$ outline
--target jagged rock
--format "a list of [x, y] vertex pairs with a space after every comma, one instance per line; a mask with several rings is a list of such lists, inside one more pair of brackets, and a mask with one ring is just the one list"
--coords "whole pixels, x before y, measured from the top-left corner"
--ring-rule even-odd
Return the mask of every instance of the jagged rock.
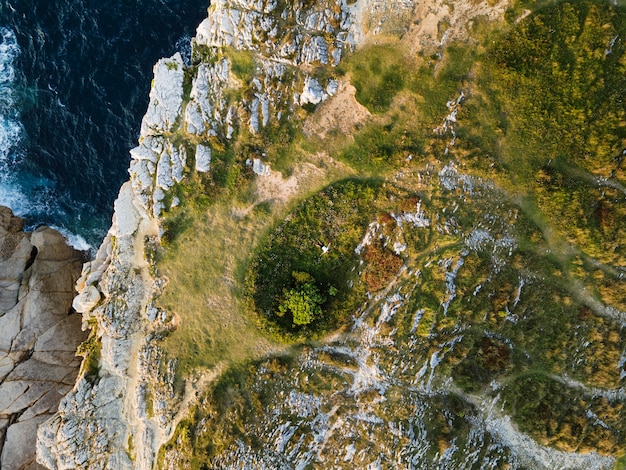
[[214, 64], [199, 64], [197, 76], [193, 80], [189, 103], [186, 108], [185, 115], [185, 121], [188, 132], [197, 135], [207, 134], [211, 136], [217, 135], [222, 129], [225, 123], [224, 115], [227, 113], [226, 102], [222, 95], [225, 87], [229, 80], [230, 63], [228, 59], [223, 59]]
[[[280, 4], [275, 1], [235, 1], [219, 0], [212, 3], [209, 16], [197, 28], [196, 43], [212, 47], [231, 46], [240, 49], [248, 49], [255, 50], [275, 59], [291, 61], [294, 65], [319, 63], [328, 64], [331, 57], [333, 66], [338, 64], [342, 49], [351, 36], [349, 32], [353, 25], [349, 13], [350, 7], [343, 2], [334, 3], [318, 2], [305, 8], [299, 1], [293, 4]], [[331, 44], [327, 42], [324, 35], [334, 38]]]
[[142, 121], [141, 132], [142, 136], [155, 135], [159, 135], [172, 130], [177, 118], [180, 116], [183, 98], [184, 63], [180, 54], [176, 53], [173, 57], [159, 60], [154, 68], [154, 85], [151, 90], [150, 95], [150, 102], [146, 113]]
[[326, 99], [328, 95], [319, 83], [317, 79], [309, 77], [306, 77], [304, 87], [299, 100], [300, 104], [303, 105], [309, 103], [313, 104], [317, 104]]
[[71, 310], [74, 283], [80, 274], [84, 254], [69, 247], [61, 234], [47, 227], [41, 227], [32, 233], [22, 232], [23, 220], [14, 216], [9, 209], [0, 206], [0, 271], [2, 278], [0, 285], [0, 468], [15, 469], [32, 469], [41, 468], [35, 461], [36, 428], [56, 412], [61, 396], [67, 392], [77, 375], [80, 362], [75, 355], [76, 348], [86, 337], [80, 328], [81, 318]]
[[[52, 469], [87, 468], [152, 468], [155, 456], [153, 441], [159, 426], [167, 428], [171, 420], [161, 425], [159, 420], [136, 420], [146, 416], [145, 401], [137, 398], [140, 389], [146, 381], [151, 382], [138, 367], [138, 356], [146, 344], [146, 331], [150, 325], [147, 312], [152, 294], [153, 283], [144, 254], [145, 238], [157, 236], [158, 228], [152, 216], [138, 200], [131, 182], [123, 185], [116, 201], [113, 223], [106, 241], [97, 258], [106, 254], [106, 259], [89, 266], [82, 276], [88, 279], [94, 274], [89, 269], [105, 267], [101, 275], [97, 277], [97, 287], [81, 281], [83, 288], [79, 294], [77, 303], [82, 307], [84, 299], [97, 302], [95, 308], [86, 309], [86, 321], [97, 324], [96, 336], [100, 344], [97, 371], [86, 372], [62, 401], [57, 414], [38, 428], [37, 460]], [[134, 436], [137, 453], [133, 463], [128, 446], [130, 436]]]
[[306, 64], [313, 64], [317, 63], [323, 65], [328, 65], [328, 55], [329, 55], [327, 42], [323, 36], [314, 36], [305, 42], [302, 48], [299, 60], [299, 62]]

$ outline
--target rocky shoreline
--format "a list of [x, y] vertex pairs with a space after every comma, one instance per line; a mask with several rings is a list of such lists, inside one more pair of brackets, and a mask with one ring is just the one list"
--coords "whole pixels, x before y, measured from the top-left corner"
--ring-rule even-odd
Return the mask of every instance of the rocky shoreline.
[[[266, 77], [265, 84], [255, 79], [256, 94], [239, 104], [225, 106], [224, 89], [240, 86], [228, 60], [224, 59], [211, 64], [201, 64], [192, 80], [191, 100], [185, 104], [185, 65], [179, 54], [159, 61], [154, 67], [155, 77], [150, 95], [150, 103], [142, 122], [139, 146], [131, 151], [130, 181], [124, 184], [116, 201], [113, 223], [94, 260], [86, 264], [77, 285], [78, 295], [73, 305], [83, 316], [83, 326], [91, 328], [92, 359], [98, 366], [94, 374], [82, 373], [72, 390], [64, 397], [55, 416], [38, 428], [37, 461], [52, 469], [71, 468], [154, 468], [159, 448], [172, 437], [182, 403], [190, 399], [188, 393], [183, 397], [174, 393], [172, 382], [174, 363], [162, 364], [160, 351], [152, 344], [155, 336], [172, 327], [171, 318], [154, 307], [153, 300], [166, 281], [153, 277], [147, 251], [159, 245], [159, 215], [172, 204], [166, 198], [168, 190], [181, 181], [193, 160], [196, 171], [204, 171], [208, 143], [196, 145], [195, 156], [175, 140], [176, 132], [231, 138], [235, 126], [246, 126], [254, 133], [271, 120], [278, 119], [291, 100], [321, 102], [335, 92], [333, 87], [306, 76], [303, 84], [280, 82], [288, 66], [308, 66], [312, 63], [337, 63], [351, 26], [350, 7], [343, 2], [333, 6], [297, 4], [284, 9], [283, 20], [293, 22], [299, 32], [279, 51], [273, 43], [282, 38], [277, 29], [277, 2], [217, 2], [210, 7], [208, 18], [198, 28], [197, 44], [206, 48], [229, 46], [257, 50]], [[322, 34], [336, 38], [328, 45]]]
[[86, 255], [68, 246], [60, 233], [48, 227], [40, 227], [32, 232], [23, 232], [24, 220], [13, 215], [10, 209], [0, 206], [0, 333], [0, 467], [10, 469], [29, 469], [44, 468], [35, 463], [36, 428], [56, 412], [61, 397], [70, 391], [74, 384], [80, 367], [80, 359], [76, 355], [77, 348], [88, 336], [81, 328], [81, 317], [71, 306], [75, 294], [74, 287]]
[[[0, 468], [86, 469], [156, 469], [160, 448], [174, 437], [176, 427], [208, 376], [187, 381], [185, 393], [174, 390], [175, 360], [166, 358], [156, 344], [159, 338], [176, 327], [177, 317], [156, 307], [155, 300], [168, 282], [155, 271], [154, 254], [160, 247], [162, 214], [182, 202], [169, 191], [195, 172], [209, 172], [220, 145], [242, 132], [254, 135], [305, 106], [340, 97], [347, 84], [319, 72], [322, 67], [338, 65], [345, 48], [353, 47], [379, 33], [384, 23], [407, 14], [423, 19], [406, 27], [416, 52], [427, 42], [442, 48], [447, 36], [437, 38], [437, 26], [444, 17], [450, 20], [449, 36], [463, 36], [471, 15], [502, 16], [506, 2], [493, 7], [460, 2], [454, 11], [434, 0], [418, 6], [413, 1], [395, 0], [296, 2], [288, 5], [272, 0], [220, 0], [213, 2], [194, 40], [194, 64], [186, 65], [179, 54], [156, 63], [148, 109], [143, 119], [138, 146], [131, 151], [130, 177], [119, 192], [110, 229], [94, 259], [83, 264], [84, 255], [67, 247], [58, 233], [43, 227], [28, 235], [22, 231], [23, 222], [5, 209], [0, 209], [0, 267], [6, 278], [0, 279]], [[535, 444], [492, 408], [497, 402], [478, 401], [469, 395], [463, 398], [478, 410], [474, 421], [484, 443], [491, 439], [519, 452], [519, 462], [573, 462], [582, 467], [609, 468], [613, 457], [559, 453]], [[357, 363], [352, 391], [358, 407], [363, 384], [383, 383], [378, 363], [369, 363], [376, 347], [387, 354], [391, 338], [375, 345], [370, 338], [381, 338], [381, 319], [372, 327], [362, 319], [354, 325], [350, 347], [337, 346], [336, 351]], [[228, 48], [251, 54], [254, 71], [237, 70]], [[418, 373], [418, 380], [431, 368], [425, 395], [433, 395], [430, 383], [440, 359], [436, 351]], [[404, 301], [401, 295], [382, 300], [381, 312], [394, 312]], [[267, 176], [262, 158], [266, 153], [254, 154], [253, 171], [262, 178]], [[185, 458], [175, 456], [164, 464], [173, 468]], [[344, 462], [352, 459], [355, 451], [352, 443]], [[74, 354], [80, 344], [83, 366]], [[275, 174], [277, 186], [285, 182]]]

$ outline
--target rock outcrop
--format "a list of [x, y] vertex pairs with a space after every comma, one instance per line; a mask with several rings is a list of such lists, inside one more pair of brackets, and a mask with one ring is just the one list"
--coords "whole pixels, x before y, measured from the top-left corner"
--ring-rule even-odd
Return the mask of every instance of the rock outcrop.
[[[38, 429], [38, 461], [50, 468], [132, 468], [134, 459], [144, 468], [150, 468], [154, 451], [151, 445], [155, 433], [150, 429], [150, 420], [145, 419], [145, 401], [141, 391], [146, 379], [146, 370], [139, 370], [142, 359], [146, 354], [146, 341], [151, 322], [148, 317], [148, 306], [153, 294], [153, 282], [149, 272], [149, 266], [143, 255], [146, 240], [157, 235], [157, 228], [152, 217], [138, 203], [130, 184], [126, 183], [121, 189], [115, 205], [113, 224], [94, 261], [86, 264], [78, 284], [80, 293], [75, 302], [76, 306], [84, 311], [84, 324], [92, 327], [89, 355], [91, 370], [86, 369], [74, 388], [62, 401], [57, 415]], [[147, 455], [138, 455], [147, 444]]]
[[80, 361], [75, 354], [78, 345], [86, 339], [86, 335], [81, 329], [81, 317], [72, 308], [75, 281], [80, 275], [84, 254], [69, 247], [61, 234], [49, 227], [41, 227], [31, 233], [23, 231], [24, 220], [14, 216], [8, 208], [0, 207], [0, 468], [13, 469], [33, 469], [41, 467], [35, 463], [36, 428], [56, 412], [61, 397], [71, 389], [77, 377]]

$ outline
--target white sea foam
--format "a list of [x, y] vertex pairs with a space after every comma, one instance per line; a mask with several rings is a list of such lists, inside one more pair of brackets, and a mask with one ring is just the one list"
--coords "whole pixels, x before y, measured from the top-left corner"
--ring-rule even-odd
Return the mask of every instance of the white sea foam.
[[68, 230], [62, 227], [51, 225], [49, 226], [56, 230], [63, 235], [67, 242], [67, 244], [80, 251], [91, 251], [94, 247], [89, 244], [82, 236], [72, 233]]
[[[22, 216], [32, 212], [49, 213], [49, 200], [44, 193], [38, 198], [29, 197], [22, 190], [17, 180], [16, 171], [21, 159], [21, 144], [23, 136], [23, 128], [20, 121], [15, 88], [17, 74], [15, 68], [15, 61], [21, 52], [13, 31], [5, 27], [0, 26], [0, 205], [10, 207], [16, 215]], [[69, 244], [79, 250], [86, 251], [93, 249], [84, 238], [62, 227], [52, 226], [64, 236]], [[38, 183], [44, 182], [38, 179]]]
[[14, 59], [18, 56], [20, 51], [14, 32], [8, 28], [0, 27], [0, 34], [1, 38], [0, 49], [0, 86], [1, 86], [7, 83], [13, 83], [15, 79], [15, 71], [13, 64]]
[[10, 207], [17, 213], [28, 204], [28, 199], [14, 183], [12, 170], [19, 158], [19, 152], [17, 148], [22, 136], [22, 127], [18, 117], [18, 113], [15, 107], [14, 86], [16, 76], [14, 62], [20, 52], [15, 35], [10, 29], [0, 27], [0, 204]]

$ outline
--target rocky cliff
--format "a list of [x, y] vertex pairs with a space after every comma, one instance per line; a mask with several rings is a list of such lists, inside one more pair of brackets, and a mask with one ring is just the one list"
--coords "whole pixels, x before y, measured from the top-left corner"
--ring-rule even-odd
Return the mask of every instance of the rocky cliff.
[[0, 358], [0, 467], [10, 469], [26, 469], [43, 468], [35, 463], [36, 428], [56, 412], [61, 397], [70, 391], [75, 382], [80, 362], [75, 350], [87, 337], [81, 329], [81, 317], [72, 308], [75, 282], [80, 273], [85, 254], [68, 247], [63, 236], [51, 228], [41, 227], [33, 232], [23, 232], [23, 219], [14, 216], [8, 208], [0, 207]]

